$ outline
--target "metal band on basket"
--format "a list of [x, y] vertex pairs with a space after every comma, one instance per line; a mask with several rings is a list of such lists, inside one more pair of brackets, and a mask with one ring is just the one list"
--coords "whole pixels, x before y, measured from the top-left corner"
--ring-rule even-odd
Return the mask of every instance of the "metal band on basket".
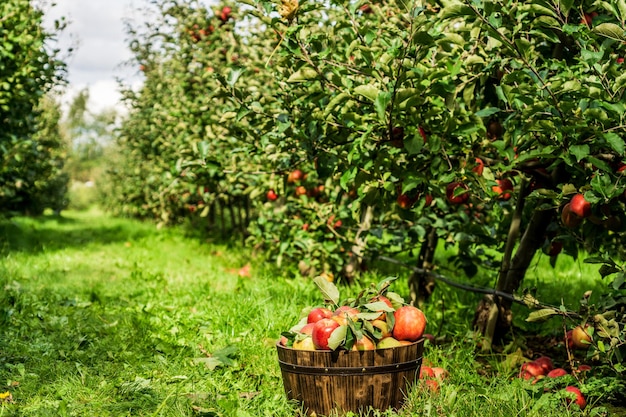
[[296, 365], [279, 360], [281, 369], [290, 373], [312, 375], [335, 375], [333, 376], [364, 375], [400, 372], [404, 372], [418, 369], [422, 361], [421, 357], [417, 359], [405, 362], [384, 365], [357, 367], [334, 367], [310, 366]]

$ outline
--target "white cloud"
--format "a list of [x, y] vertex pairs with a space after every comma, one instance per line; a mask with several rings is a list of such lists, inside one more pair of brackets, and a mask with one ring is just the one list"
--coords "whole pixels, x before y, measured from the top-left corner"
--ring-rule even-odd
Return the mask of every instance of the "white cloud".
[[56, 0], [53, 7], [45, 7], [47, 24], [50, 28], [52, 22], [62, 16], [67, 20], [68, 26], [59, 36], [57, 46], [64, 52], [72, 47], [73, 51], [68, 57], [66, 52], [60, 53], [68, 67], [68, 78], [69, 84], [64, 99], [65, 103], [79, 91], [85, 88], [90, 90], [90, 110], [96, 112], [113, 106], [122, 109], [118, 104], [120, 96], [116, 79], [120, 79], [126, 84], [135, 86], [142, 81], [137, 69], [123, 64], [133, 57], [126, 43], [125, 19], [133, 20], [137, 5], [130, 0]]
[[[117, 82], [118, 78], [125, 84], [137, 89], [141, 84], [142, 78], [136, 65], [123, 65], [133, 58], [127, 44], [126, 23], [130, 22], [133, 27], [140, 25], [148, 16], [139, 12], [138, 7], [147, 7], [149, 0], [37, 0], [41, 3], [46, 16], [46, 25], [51, 28], [54, 20], [63, 16], [69, 24], [59, 37], [57, 45], [63, 52], [71, 48], [75, 49], [67, 58], [65, 53], [60, 54], [68, 67], [68, 78], [69, 84], [63, 100], [66, 103], [79, 91], [87, 87], [90, 91], [89, 109], [95, 112], [112, 106], [124, 110], [118, 103], [120, 96]], [[207, 6], [215, 5], [217, 0], [200, 0]], [[51, 7], [50, 2], [56, 4]]]

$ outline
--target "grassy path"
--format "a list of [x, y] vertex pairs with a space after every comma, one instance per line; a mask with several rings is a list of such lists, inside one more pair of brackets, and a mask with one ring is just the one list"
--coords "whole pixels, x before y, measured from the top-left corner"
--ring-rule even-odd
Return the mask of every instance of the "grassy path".
[[[49, 415], [112, 416], [191, 415], [197, 410], [213, 411], [247, 409], [241, 403], [263, 402], [272, 415], [280, 415], [279, 408], [286, 409], [278, 372], [265, 366], [274, 359], [273, 341], [282, 329], [280, 324], [294, 322], [298, 312], [293, 309], [293, 291], [275, 290], [268, 277], [238, 277], [238, 270], [249, 261], [238, 248], [202, 244], [173, 231], [156, 231], [153, 226], [130, 221], [110, 219], [96, 212], [66, 214], [63, 219], [23, 220], [3, 228], [5, 242], [0, 272], [5, 290], [1, 296], [0, 369], [0, 392], [9, 391], [14, 401], [1, 407], [4, 414], [43, 416]], [[232, 379], [218, 368], [219, 376], [210, 370], [206, 355], [228, 346], [238, 349], [232, 356], [235, 362], [224, 371], [234, 374]], [[289, 308], [272, 311], [278, 304]], [[228, 386], [234, 380], [238, 386]]]
[[[96, 211], [64, 214], [63, 218], [20, 219], [0, 224], [0, 337], [0, 416], [210, 416], [215, 417], [294, 416], [294, 409], [285, 399], [274, 347], [277, 336], [297, 321], [301, 308], [321, 302], [313, 283], [301, 279], [279, 278], [257, 264], [239, 247], [187, 238], [178, 230], [156, 230], [154, 226], [128, 220], [112, 219]], [[474, 304], [467, 305], [452, 298], [446, 318], [459, 339], [445, 346], [427, 347], [427, 360], [451, 370], [450, 378], [437, 395], [420, 389], [413, 392], [403, 413], [371, 413], [371, 416], [551, 416], [580, 415], [579, 411], [563, 408], [563, 397], [542, 395], [542, 391], [514, 377], [515, 371], [505, 367], [503, 356], [475, 362], [473, 345], [463, 337]], [[434, 304], [426, 315], [438, 321], [439, 304]], [[251, 264], [250, 275], [242, 267]]]

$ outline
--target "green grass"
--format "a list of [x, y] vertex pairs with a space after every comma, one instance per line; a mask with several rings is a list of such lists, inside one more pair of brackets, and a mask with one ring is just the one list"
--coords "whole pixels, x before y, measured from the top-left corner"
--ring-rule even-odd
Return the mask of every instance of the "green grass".
[[[158, 230], [152, 225], [112, 218], [94, 210], [87, 212], [66, 212], [63, 217], [19, 218], [0, 224], [0, 359], [0, 394], [10, 393], [12, 401], [0, 400], [0, 416], [218, 416], [222, 417], [273, 416], [294, 416], [298, 409], [285, 398], [274, 345], [279, 334], [295, 323], [304, 307], [321, 303], [320, 295], [311, 281], [277, 274], [239, 246], [188, 238], [179, 230]], [[429, 331], [447, 336], [449, 343], [426, 347], [426, 359], [449, 370], [451, 376], [436, 395], [417, 388], [409, 394], [407, 406], [399, 413], [371, 411], [370, 416], [555, 416], [580, 415], [580, 411], [567, 411], [559, 394], [542, 395], [544, 390], [514, 378], [515, 370], [504, 366], [500, 355], [476, 359], [474, 342], [466, 336], [477, 297], [441, 288], [425, 310], [431, 321]], [[246, 264], [252, 264], [251, 276], [239, 276], [238, 270]], [[405, 292], [406, 282], [401, 279], [394, 284], [394, 291]], [[363, 285], [381, 278], [372, 273], [363, 279]], [[354, 289], [341, 287], [346, 296]]]

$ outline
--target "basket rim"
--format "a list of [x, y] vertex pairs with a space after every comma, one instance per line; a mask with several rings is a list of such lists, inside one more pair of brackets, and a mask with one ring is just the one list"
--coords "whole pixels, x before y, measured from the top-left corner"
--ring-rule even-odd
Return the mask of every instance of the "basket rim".
[[276, 347], [282, 349], [294, 351], [309, 352], [330, 353], [339, 352], [343, 352], [347, 353], [354, 352], [380, 351], [386, 350], [393, 349], [407, 348], [412, 346], [425, 343], [424, 342], [426, 338], [422, 336], [417, 340], [408, 344], [398, 346], [383, 348], [379, 348], [367, 350], [349, 350], [343, 349], [329, 350], [331, 349], [325, 350], [320, 349], [312, 350], [298, 350], [291, 347], [288, 347], [280, 344], [280, 340], [276, 342]]

